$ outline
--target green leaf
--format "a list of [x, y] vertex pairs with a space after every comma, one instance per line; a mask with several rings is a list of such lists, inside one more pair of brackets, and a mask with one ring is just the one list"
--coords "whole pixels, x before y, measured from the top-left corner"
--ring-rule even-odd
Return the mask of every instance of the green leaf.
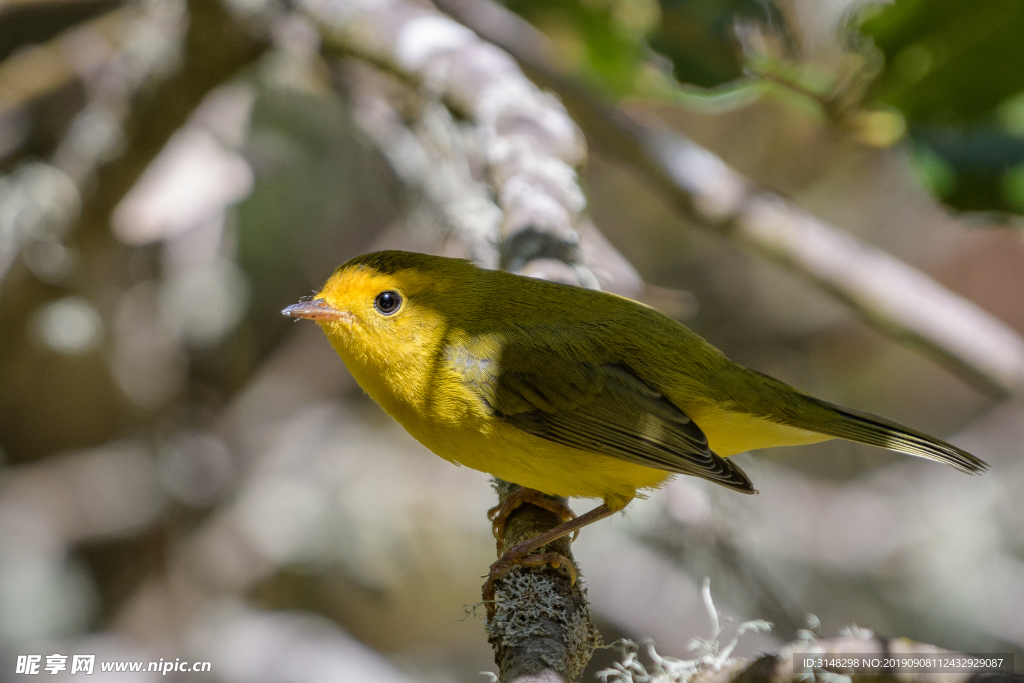
[[899, 108], [911, 123], [960, 124], [990, 118], [998, 106], [1024, 89], [1024, 3], [1019, 0], [898, 0], [893, 5], [878, 12], [862, 24], [862, 30], [870, 36], [885, 55], [886, 65], [874, 88], [873, 96], [877, 101]]
[[934, 193], [953, 208], [968, 211], [1024, 213], [1019, 170], [1024, 162], [1024, 3], [1019, 0], [897, 0], [893, 5], [873, 11], [861, 24], [861, 30], [872, 38], [885, 57], [885, 66], [869, 93], [868, 104], [890, 106], [902, 112], [914, 143], [915, 167]]

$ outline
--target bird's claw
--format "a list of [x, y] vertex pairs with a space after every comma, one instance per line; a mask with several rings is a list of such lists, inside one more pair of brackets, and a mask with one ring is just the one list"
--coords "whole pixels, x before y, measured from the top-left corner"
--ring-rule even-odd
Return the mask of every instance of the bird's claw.
[[[562, 523], [574, 520], [578, 516], [566, 505], [532, 489], [524, 488], [517, 488], [498, 505], [488, 510], [488, 519], [492, 521], [492, 533], [497, 541], [499, 553], [504, 545], [506, 522], [511, 513], [522, 505], [528, 503], [549, 511], [559, 516]], [[575, 530], [572, 541], [575, 541], [579, 534], [579, 530]]]

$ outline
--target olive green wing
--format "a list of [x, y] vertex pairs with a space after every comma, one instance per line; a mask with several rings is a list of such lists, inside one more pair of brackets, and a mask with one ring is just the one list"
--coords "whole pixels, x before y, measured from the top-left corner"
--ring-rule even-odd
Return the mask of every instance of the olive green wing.
[[631, 463], [662, 470], [701, 477], [747, 494], [755, 492], [751, 482], [739, 467], [711, 451], [705, 434], [683, 411], [638, 377], [626, 363], [585, 363], [542, 343], [517, 344], [492, 339], [479, 339], [445, 350], [448, 363], [494, 415], [527, 433], [573, 448], [615, 457]]

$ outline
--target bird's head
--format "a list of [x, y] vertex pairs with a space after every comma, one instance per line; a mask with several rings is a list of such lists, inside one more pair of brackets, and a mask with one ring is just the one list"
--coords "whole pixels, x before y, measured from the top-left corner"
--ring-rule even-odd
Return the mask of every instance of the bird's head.
[[460, 298], [452, 295], [477, 269], [467, 261], [402, 251], [383, 251], [357, 257], [340, 266], [316, 295], [283, 309], [284, 315], [316, 321], [346, 361], [353, 358], [368, 360], [378, 356], [381, 360], [419, 351], [442, 334], [452, 304]]

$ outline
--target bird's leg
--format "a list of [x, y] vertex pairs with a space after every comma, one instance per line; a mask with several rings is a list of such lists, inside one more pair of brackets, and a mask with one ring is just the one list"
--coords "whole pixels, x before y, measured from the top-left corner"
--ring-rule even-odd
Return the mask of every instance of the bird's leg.
[[610, 516], [621, 509], [621, 507], [610, 507], [605, 504], [532, 538], [508, 548], [490, 568], [489, 574], [483, 588], [483, 600], [487, 606], [488, 619], [493, 618], [495, 611], [494, 599], [495, 595], [495, 582], [516, 564], [528, 564], [532, 565], [551, 564], [557, 568], [561, 563], [569, 567], [575, 581], [577, 572], [572, 562], [558, 553], [548, 553], [533, 555], [533, 551], [566, 535], [577, 531], [585, 526]]
[[[492, 532], [497, 541], [497, 546], [499, 553], [504, 545], [505, 535], [505, 527], [508, 516], [516, 509], [522, 505], [528, 503], [549, 511], [559, 516], [563, 523], [574, 519], [578, 516], [566, 505], [547, 496], [535, 490], [527, 488], [516, 488], [512, 493], [505, 497], [503, 501], [489, 510], [487, 514], [492, 523]], [[578, 529], [573, 540], [578, 536]]]

